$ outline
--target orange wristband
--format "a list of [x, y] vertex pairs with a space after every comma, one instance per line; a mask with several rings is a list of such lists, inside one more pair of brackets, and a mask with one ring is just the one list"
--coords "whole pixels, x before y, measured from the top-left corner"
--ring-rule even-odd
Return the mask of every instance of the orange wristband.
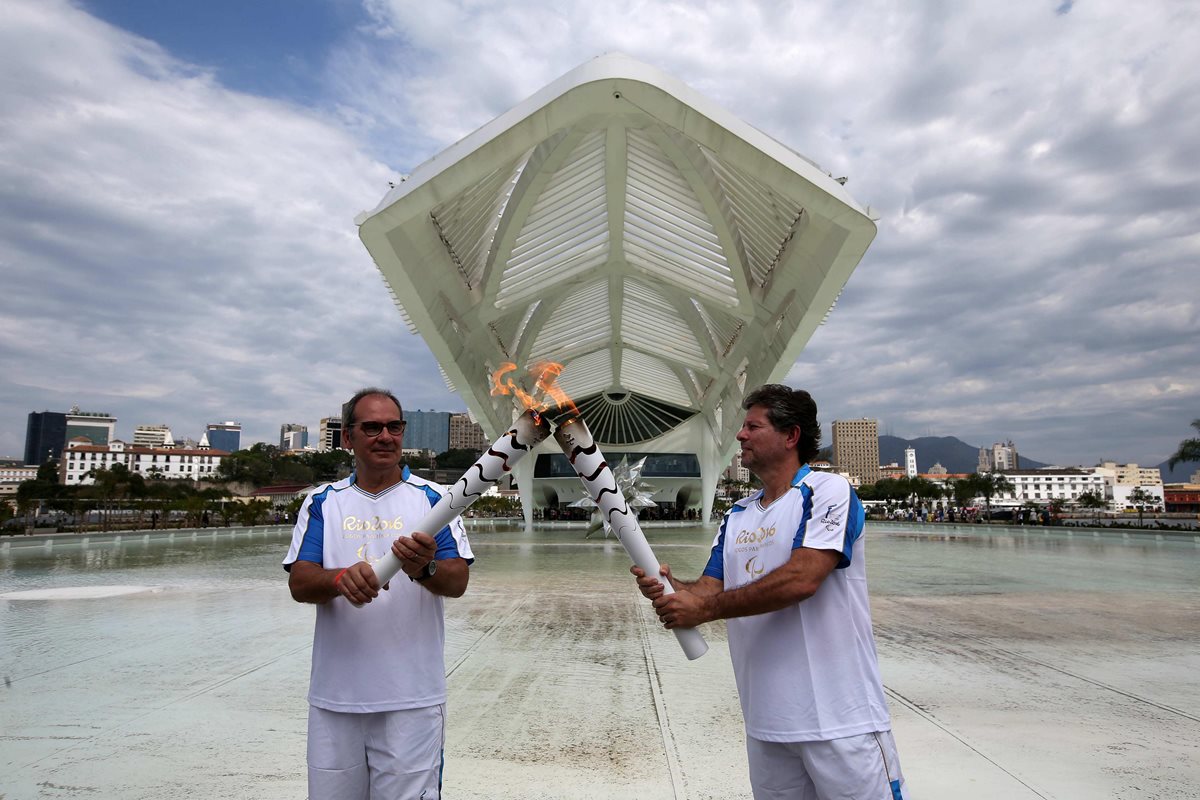
[[335, 577], [334, 582], [335, 590], [340, 590], [340, 581], [344, 574], [348, 571], [349, 567], [345, 567]]

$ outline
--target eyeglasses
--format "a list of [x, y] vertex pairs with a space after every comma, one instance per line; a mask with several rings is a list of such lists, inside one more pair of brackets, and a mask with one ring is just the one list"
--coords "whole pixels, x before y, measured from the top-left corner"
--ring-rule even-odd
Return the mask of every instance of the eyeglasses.
[[386, 423], [375, 421], [367, 421], [355, 423], [363, 434], [369, 437], [377, 437], [386, 429], [389, 434], [393, 436], [399, 436], [404, 432], [406, 425], [406, 421], [402, 420], [393, 420]]

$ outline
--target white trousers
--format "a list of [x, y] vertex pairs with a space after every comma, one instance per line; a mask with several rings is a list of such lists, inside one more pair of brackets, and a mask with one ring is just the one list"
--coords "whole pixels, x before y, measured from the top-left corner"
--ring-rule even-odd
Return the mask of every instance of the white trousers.
[[893, 736], [890, 730], [824, 741], [786, 742], [769, 742], [747, 737], [750, 777], [755, 800], [910, 800], [901, 770]]
[[309, 800], [440, 800], [445, 726], [445, 704], [417, 709], [370, 713], [341, 713], [310, 706], [307, 751]]

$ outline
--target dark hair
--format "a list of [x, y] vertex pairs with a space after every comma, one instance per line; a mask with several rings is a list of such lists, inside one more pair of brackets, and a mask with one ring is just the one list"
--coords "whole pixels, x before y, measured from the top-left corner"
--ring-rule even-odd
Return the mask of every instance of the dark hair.
[[800, 428], [800, 437], [797, 448], [802, 464], [814, 460], [819, 451], [821, 434], [817, 416], [817, 405], [807, 391], [796, 389], [780, 384], [767, 384], [751, 391], [745, 398], [742, 404], [743, 411], [755, 406], [764, 406], [769, 421], [776, 430], [787, 433], [794, 425]]
[[348, 435], [355, 421], [354, 415], [357, 403], [366, 396], [375, 395], [385, 396], [395, 403], [402, 420], [403, 412], [400, 402], [390, 390], [374, 387], [366, 387], [358, 391], [342, 408], [342, 430], [344, 435]]

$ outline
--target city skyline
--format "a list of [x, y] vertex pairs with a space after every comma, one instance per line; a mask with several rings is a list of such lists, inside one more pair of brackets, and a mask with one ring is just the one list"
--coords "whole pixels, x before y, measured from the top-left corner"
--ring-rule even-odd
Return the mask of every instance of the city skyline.
[[[1005, 449], [1014, 448], [1015, 443], [1009, 438], [1002, 436], [989, 441], [970, 442], [953, 433], [946, 432], [910, 437], [894, 437], [891, 433], [882, 432], [877, 425], [875, 428], [877, 440], [886, 437], [912, 441], [919, 440], [930, 436], [955, 439], [973, 448], [977, 447], [991, 452], [993, 446], [1006, 446]], [[1043, 460], [1027, 454], [1020, 448], [1024, 460], [1031, 459], [1039, 463], [1060, 467], [1084, 467], [1097, 466], [1104, 462], [1115, 462], [1125, 464], [1139, 464], [1143, 466], [1156, 467], [1165, 462], [1165, 458], [1158, 462], [1140, 462], [1130, 459], [1124, 459], [1106, 454], [1099, 455], [1090, 461], [1068, 462], [1061, 460]], [[121, 435], [121, 414], [114, 410], [111, 415], [115, 420], [113, 440], [119, 440], [128, 445], [134, 444], [134, 430], [149, 424], [138, 422], [126, 423], [126, 428], [130, 432], [129, 436]], [[837, 423], [877, 422], [876, 418], [867, 417], [856, 420], [832, 420], [822, 425], [821, 449], [833, 450], [832, 426]], [[410, 411], [426, 414], [469, 417], [468, 412], [433, 409], [407, 409], [404, 414], [411, 421]], [[265, 444], [280, 447], [278, 434], [273, 438], [243, 440], [238, 449], [248, 449], [257, 444]], [[319, 449], [319, 435], [313, 436], [312, 430], [320, 431], [320, 424], [310, 427], [308, 445], [311, 449]], [[175, 436], [175, 426], [167, 424], [168, 429], [177, 441], [188, 439], [200, 440], [199, 438], [185, 435]], [[289, 427], [294, 424], [305, 425], [305, 423], [281, 423], [276, 429]], [[0, 451], [0, 459], [10, 459], [14, 456]], [[1180, 469], [1187, 470], [1192, 466], [1190, 462], [1182, 464]], [[224, 423], [205, 423], [205, 427], [218, 426]], [[886, 466], [884, 458], [879, 456], [879, 466]], [[85, 413], [98, 413], [83, 409], [79, 409]], [[453, 446], [453, 439], [446, 446]], [[203, 427], [200, 434], [206, 433]], [[29, 412], [41, 414], [45, 412]]]
[[[13, 0], [0, 27], [4, 149], [0, 156], [0, 248], [7, 298], [0, 361], [0, 454], [20, 454], [27, 413], [44, 409], [111, 409], [131, 425], [242, 419], [244, 442], [275, 441], [279, 424], [303, 419], [310, 429], [362, 385], [392, 386], [408, 408], [459, 408], [422, 340], [407, 332], [354, 228], [353, 219], [421, 163], [585, 59], [618, 49], [664, 70], [830, 171], [879, 216], [877, 239], [786, 380], [813, 392], [827, 436], [832, 419], [878, 418], [879, 430], [909, 439], [939, 431], [982, 446], [1011, 438], [1036, 461], [1082, 465], [1105, 458], [1155, 465], [1169, 457], [1200, 413], [1200, 315], [1192, 276], [1200, 251], [1194, 130], [1200, 114], [1199, 54], [1185, 44], [1200, 31], [1200, 9], [1148, 3], [1131, 23], [1125, 7], [1110, 2], [1040, 4], [1004, 9], [978, 2], [931, 8], [818, 2], [790, 8], [714, 2], [701, 10], [617, 2], [574, 7], [518, 2], [496, 10], [456, 3], [344, 2], [179, 5]], [[532, 19], [547, 35], [527, 44]]]

